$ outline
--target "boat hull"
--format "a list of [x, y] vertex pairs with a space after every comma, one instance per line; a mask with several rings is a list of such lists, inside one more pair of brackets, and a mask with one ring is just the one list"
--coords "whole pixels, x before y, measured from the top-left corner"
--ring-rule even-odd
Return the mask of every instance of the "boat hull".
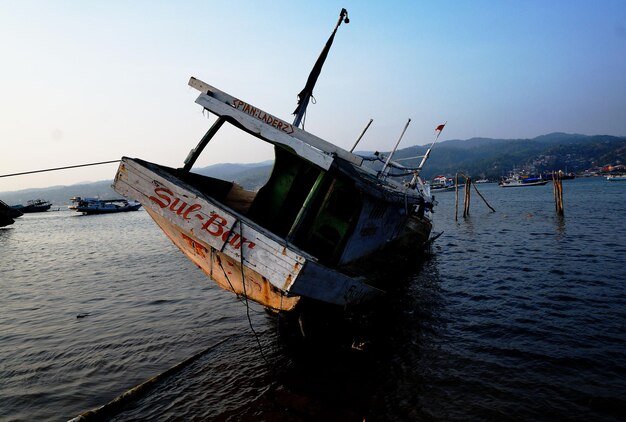
[[111, 208], [109, 209], [105, 208], [85, 207], [77, 206], [70, 209], [88, 215], [107, 214], [123, 212], [127, 212], [136, 211], [140, 209], [141, 205], [139, 204], [131, 206], [123, 207], [119, 207], [115, 209]]
[[150, 208], [146, 207], [148, 213], [173, 243], [197, 266], [219, 286], [224, 289], [247, 297], [272, 309], [280, 311], [292, 311], [300, 300], [300, 296], [288, 297], [270, 284], [267, 278], [222, 252], [212, 247], [208, 247], [197, 239], [182, 232], [180, 228]]
[[163, 231], [182, 252], [222, 288], [247, 297], [269, 308], [279, 311], [289, 311], [295, 308], [301, 297], [305, 297], [337, 305], [359, 304], [378, 295], [381, 291], [367, 284], [364, 280], [351, 277], [336, 270], [321, 265], [316, 259], [214, 199], [201, 193], [175, 176], [174, 170], [143, 161], [123, 157], [113, 187], [119, 193], [140, 202]]
[[504, 182], [500, 183], [500, 186], [505, 188], [510, 187], [523, 187], [538, 186], [542, 186], [546, 185], [549, 181], [545, 180], [541, 181], [523, 183], [509, 182]]

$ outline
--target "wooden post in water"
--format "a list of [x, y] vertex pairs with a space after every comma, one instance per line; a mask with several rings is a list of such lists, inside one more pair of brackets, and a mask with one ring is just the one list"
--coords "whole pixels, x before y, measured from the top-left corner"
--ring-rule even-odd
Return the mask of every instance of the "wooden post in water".
[[557, 215], [563, 216], [564, 214], [563, 197], [562, 180], [560, 172], [553, 172], [552, 177], [554, 194], [555, 204], [555, 208]]
[[466, 176], [465, 179], [465, 192], [464, 211], [463, 216], [464, 218], [468, 216], [469, 216], [470, 203], [471, 199], [471, 178]]
[[458, 193], [458, 189], [459, 175], [457, 171], [455, 179], [455, 192], [456, 196], [455, 203], [455, 221], [458, 221], [458, 199], [459, 201]]
[[553, 192], [553, 197], [555, 205], [555, 210], [558, 214], [558, 204], [557, 195], [556, 178], [555, 173], [553, 170], [551, 174], [552, 174]]
[[479, 196], [484, 202], [488, 208], [490, 208], [492, 212], [496, 212], [494, 208], [490, 206], [490, 205], [483, 196], [478, 190], [475, 183], [471, 185], [475, 188], [474, 189]]

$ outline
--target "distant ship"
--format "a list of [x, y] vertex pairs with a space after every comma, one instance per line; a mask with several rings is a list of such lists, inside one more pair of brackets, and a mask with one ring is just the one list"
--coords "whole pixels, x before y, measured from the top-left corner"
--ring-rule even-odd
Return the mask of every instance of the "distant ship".
[[541, 186], [545, 185], [550, 181], [545, 179], [541, 176], [525, 175], [514, 173], [508, 177], [501, 180], [498, 184], [502, 187], [518, 187]]
[[51, 202], [39, 199], [34, 200], [29, 200], [25, 206], [20, 204], [12, 206], [12, 208], [16, 209], [23, 213], [31, 213], [44, 212], [49, 210], [52, 206]]
[[88, 198], [75, 197], [71, 198], [72, 203], [74, 203], [67, 208], [85, 214], [103, 214], [123, 212], [136, 211], [141, 207], [141, 203], [134, 201], [129, 201], [125, 199], [113, 199], [103, 200], [96, 198]]
[[562, 171], [557, 171], [559, 172], [552, 172], [542, 173], [541, 177], [546, 180], [553, 180], [553, 175], [558, 176], [561, 180], [565, 180], [574, 179], [575, 177], [574, 173], [566, 173]]

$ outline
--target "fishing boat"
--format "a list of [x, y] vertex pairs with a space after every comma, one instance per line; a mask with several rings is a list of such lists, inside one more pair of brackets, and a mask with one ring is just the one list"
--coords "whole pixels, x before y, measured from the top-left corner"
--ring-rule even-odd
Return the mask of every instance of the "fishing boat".
[[[241, 99], [192, 77], [188, 85], [200, 92], [195, 103], [218, 118], [186, 159], [182, 168], [171, 168], [136, 158], [122, 157], [113, 186], [119, 194], [139, 201], [157, 224], [180, 250], [221, 287], [276, 311], [294, 311], [301, 302], [321, 302], [341, 306], [364, 303], [382, 293], [386, 286], [376, 283], [371, 273], [406, 260], [416, 260], [424, 251], [432, 228], [431, 215], [433, 201], [419, 173], [431, 150], [426, 153], [410, 181], [399, 181], [389, 175], [389, 168], [395, 165], [390, 153], [382, 170], [377, 171], [366, 165], [363, 158], [300, 128], [313, 88], [338, 27], [348, 17], [344, 9], [330, 37], [299, 96], [294, 122], [289, 123]], [[234, 183], [194, 173], [192, 167], [201, 152], [225, 123], [274, 146], [275, 158], [270, 179], [257, 191], [249, 191]]]
[[607, 181], [626, 181], [626, 174], [622, 175], [608, 175], [607, 177]]
[[45, 212], [49, 210], [52, 206], [51, 202], [40, 199], [34, 200], [29, 200], [25, 206], [21, 204], [12, 206], [13, 208], [18, 210], [22, 213], [32, 213]]
[[72, 205], [68, 206], [69, 209], [75, 211], [80, 212], [85, 215], [98, 214], [105, 214], [122, 212], [137, 211], [142, 205], [138, 202], [125, 199], [108, 199], [104, 200], [97, 198], [89, 198], [73, 197], [71, 199]]
[[501, 180], [498, 184], [502, 187], [520, 187], [541, 186], [546, 185], [550, 180], [544, 180], [542, 176], [522, 175], [523, 174], [514, 173], [508, 177]]
[[455, 183], [453, 179], [445, 176], [437, 176], [432, 181], [428, 183], [430, 188], [430, 192], [437, 192], [450, 191], [455, 190]]
[[568, 180], [575, 179], [575, 174], [570, 172], [564, 172], [560, 170], [558, 171], [542, 173], [541, 177], [546, 180], [551, 181], [549, 180], [553, 180], [553, 178], [557, 178], [561, 180]]

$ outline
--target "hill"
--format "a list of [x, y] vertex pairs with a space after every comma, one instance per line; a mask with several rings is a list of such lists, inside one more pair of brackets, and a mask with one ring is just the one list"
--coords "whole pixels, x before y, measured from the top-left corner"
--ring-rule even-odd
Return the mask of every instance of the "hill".
[[[505, 139], [473, 138], [466, 140], [448, 140], [436, 144], [422, 173], [425, 180], [441, 174], [451, 176], [460, 171], [472, 176], [497, 179], [515, 169], [524, 169], [531, 172], [546, 172], [554, 170], [562, 170], [570, 172], [579, 172], [599, 166], [622, 164], [626, 163], [626, 137], [603, 135], [592, 136], [561, 133], [553, 133], [530, 139]], [[112, 180], [93, 183], [0, 193], [0, 199], [9, 204], [26, 203], [27, 200], [38, 198], [49, 200], [56, 206], [66, 205], [73, 196], [99, 197], [104, 199], [119, 197], [111, 188]], [[272, 161], [249, 164], [226, 163], [193, 169], [198, 173], [230, 181], [236, 181], [246, 189], [255, 190], [261, 187], [268, 178], [272, 168]], [[426, 151], [428, 146], [413, 146], [398, 150], [394, 156], [395, 161], [410, 157], [422, 156]], [[416, 167], [420, 161], [420, 157], [401, 161], [405, 167]]]
[[[530, 139], [502, 139], [474, 138], [466, 140], [450, 140], [436, 144], [424, 169], [422, 174], [426, 180], [440, 174], [451, 176], [458, 171], [471, 175], [496, 179], [516, 168], [534, 172], [546, 172], [554, 170], [562, 170], [572, 172], [581, 172], [593, 167], [626, 162], [626, 137], [618, 137], [606, 135], [597, 135], [593, 136], [559, 133], [553, 133]], [[416, 146], [398, 150], [393, 160], [423, 155], [428, 147], [425, 146]], [[407, 167], [419, 165], [419, 159], [401, 161]]]

